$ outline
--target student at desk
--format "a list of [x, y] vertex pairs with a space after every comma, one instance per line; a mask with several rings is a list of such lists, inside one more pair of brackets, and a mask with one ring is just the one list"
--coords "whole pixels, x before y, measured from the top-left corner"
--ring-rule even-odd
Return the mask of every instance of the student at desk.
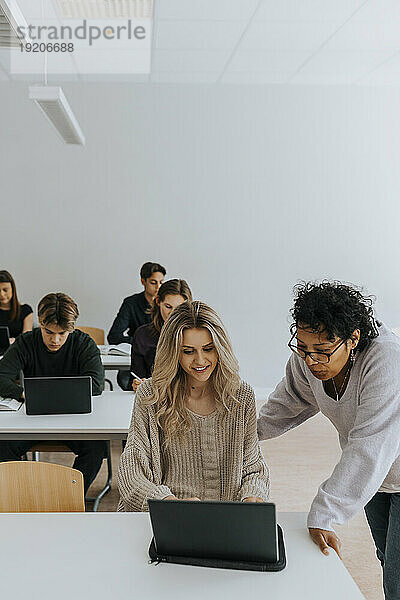
[[[107, 338], [109, 344], [131, 343], [135, 330], [142, 325], [149, 323], [151, 319], [150, 314], [153, 303], [166, 274], [165, 268], [160, 264], [151, 262], [147, 262], [141, 266], [140, 274], [141, 282], [145, 289], [140, 293], [134, 294], [125, 298], [121, 306], [109, 332]], [[119, 386], [124, 390], [131, 389], [129, 372], [122, 370], [118, 372], [117, 379]]]
[[340, 542], [334, 531], [335, 524], [344, 524], [364, 508], [383, 570], [383, 580], [386, 600], [400, 600], [400, 451], [400, 340], [383, 324], [374, 319], [371, 300], [352, 287], [341, 283], [324, 281], [320, 283], [306, 283], [296, 286], [294, 306], [292, 310], [293, 322], [289, 346], [293, 353], [286, 366], [286, 375], [261, 409], [258, 424], [259, 439], [264, 440], [276, 437], [294, 428], [321, 411], [331, 422], [338, 432], [342, 454], [330, 477], [322, 483], [312, 503], [308, 518], [309, 531], [313, 540], [326, 555], [331, 547], [340, 554]]
[[163, 324], [168, 318], [174, 308], [186, 301], [192, 301], [192, 296], [190, 288], [185, 280], [177, 279], [172, 279], [162, 284], [154, 301], [151, 312], [152, 323], [143, 325], [135, 331], [132, 342], [131, 359], [131, 371], [142, 379], [134, 379], [131, 377], [130, 383], [135, 393], [142, 380], [150, 377], [154, 362], [157, 345]]
[[31, 307], [27, 304], [21, 304], [18, 299], [15, 282], [11, 274], [5, 270], [0, 270], [0, 326], [5, 326], [9, 328], [10, 343], [14, 342], [16, 337], [21, 334], [32, 330], [33, 324], [33, 312]]
[[[90, 375], [92, 380], [92, 395], [101, 395], [103, 388], [104, 372], [97, 346], [87, 334], [74, 328], [79, 314], [76, 303], [64, 293], [53, 293], [45, 296], [38, 304], [38, 316], [40, 328], [21, 335], [7, 351], [0, 362], [0, 396], [24, 401], [23, 387], [15, 382], [22, 371], [25, 377], [49, 377]], [[106, 453], [106, 441], [62, 441], [77, 455], [73, 466], [83, 473], [86, 492], [98, 472]], [[0, 462], [20, 459], [38, 441], [0, 441]]]
[[255, 397], [252, 388], [238, 377], [239, 368], [229, 338], [217, 313], [205, 304], [196, 301], [183, 303], [174, 310], [162, 328], [157, 350], [152, 378], [141, 384], [136, 395], [131, 423], [126, 446], [121, 458], [118, 481], [121, 500], [118, 509], [122, 511], [147, 511], [147, 498], [258, 502], [269, 500], [269, 473], [261, 454], [257, 438]]

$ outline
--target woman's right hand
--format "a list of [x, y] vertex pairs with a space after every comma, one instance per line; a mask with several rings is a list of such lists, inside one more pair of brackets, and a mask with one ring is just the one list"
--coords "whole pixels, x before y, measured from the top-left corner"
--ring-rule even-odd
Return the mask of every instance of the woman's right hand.
[[145, 378], [140, 379], [142, 380], [138, 379], [134, 379], [132, 383], [132, 388], [135, 393], [139, 387], [145, 380]]

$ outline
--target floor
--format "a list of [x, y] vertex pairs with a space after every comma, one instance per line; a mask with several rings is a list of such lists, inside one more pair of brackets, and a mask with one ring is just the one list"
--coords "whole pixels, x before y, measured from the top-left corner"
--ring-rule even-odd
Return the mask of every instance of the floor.
[[[321, 415], [318, 415], [301, 426], [277, 439], [262, 443], [262, 449], [271, 473], [271, 500], [276, 503], [278, 510], [285, 512], [296, 511], [307, 511], [320, 483], [328, 477], [340, 454], [336, 433], [327, 419]], [[381, 590], [381, 570], [375, 555], [372, 539], [363, 514], [360, 514], [344, 527], [338, 528], [337, 532], [342, 541], [343, 562], [367, 600], [383, 600], [383, 594]], [[113, 490], [101, 501], [100, 511], [115, 511], [118, 500], [115, 480], [121, 448], [120, 442], [112, 442], [112, 452], [114, 475]], [[91, 496], [101, 488], [106, 478], [105, 461], [102, 468], [90, 491]], [[43, 454], [40, 460], [50, 460], [71, 465], [71, 455], [49, 455]]]

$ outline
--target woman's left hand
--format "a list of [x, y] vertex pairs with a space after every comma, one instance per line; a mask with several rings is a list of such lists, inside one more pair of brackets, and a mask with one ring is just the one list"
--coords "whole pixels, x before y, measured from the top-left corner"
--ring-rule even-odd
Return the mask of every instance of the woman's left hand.
[[258, 497], [248, 497], [243, 499], [243, 502], [250, 503], [263, 503], [264, 501], [262, 498]]

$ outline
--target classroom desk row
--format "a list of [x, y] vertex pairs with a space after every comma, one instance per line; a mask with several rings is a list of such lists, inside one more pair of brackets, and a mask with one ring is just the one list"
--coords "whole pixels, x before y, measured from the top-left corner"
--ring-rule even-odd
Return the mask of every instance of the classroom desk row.
[[[62, 440], [74, 439], [99, 440], [126, 439], [130, 423], [134, 398], [134, 394], [129, 391], [104, 391], [101, 395], [92, 397], [92, 412], [88, 414], [64, 415], [25, 415], [25, 404], [16, 412], [0, 411], [0, 439], [26, 439], [49, 440], [53, 439]], [[257, 406], [258, 410], [268, 396], [269, 389], [261, 388], [255, 388]]]

